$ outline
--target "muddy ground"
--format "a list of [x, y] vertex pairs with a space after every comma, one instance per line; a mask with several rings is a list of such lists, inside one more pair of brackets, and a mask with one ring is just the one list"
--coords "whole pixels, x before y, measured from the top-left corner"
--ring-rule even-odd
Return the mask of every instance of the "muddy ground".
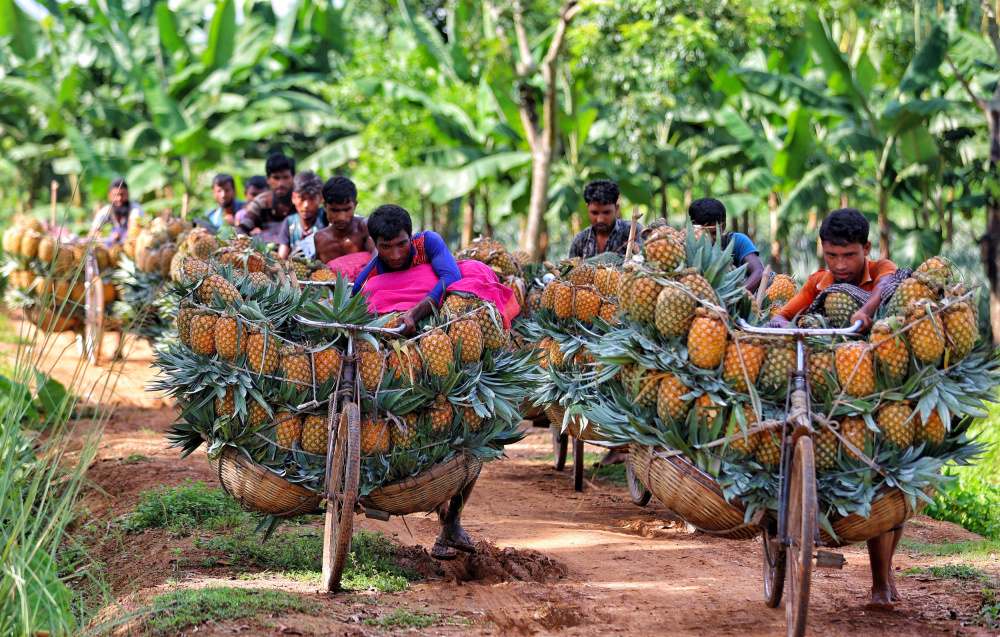
[[[329, 595], [310, 584], [274, 575], [256, 579], [240, 579], [224, 564], [211, 567], [178, 566], [177, 547], [191, 564], [207, 552], [193, 546], [194, 537], [177, 538], [164, 531], [150, 531], [104, 544], [99, 555], [106, 565], [112, 589], [126, 611], [173, 587], [234, 586], [277, 589], [305, 596], [323, 606], [321, 614], [268, 617], [232, 624], [198, 626], [197, 635], [328, 635], [378, 634], [386, 631], [360, 621], [401, 608], [440, 616], [440, 624], [418, 630], [427, 634], [500, 635], [781, 635], [785, 632], [784, 609], [767, 609], [762, 600], [760, 541], [729, 541], [687, 531], [684, 524], [654, 499], [645, 509], [634, 506], [623, 488], [589, 480], [583, 493], [574, 493], [569, 472], [556, 472], [546, 458], [551, 452], [550, 432], [522, 423], [530, 431], [524, 441], [508, 449], [508, 459], [486, 465], [464, 516], [466, 530], [480, 542], [480, 555], [449, 564], [430, 561], [420, 547], [430, 547], [436, 534], [436, 519], [419, 515], [383, 523], [358, 517], [355, 527], [391, 534], [405, 547], [401, 555], [427, 576], [401, 593], [380, 594], [358, 591]], [[87, 473], [93, 485], [84, 493], [89, 525], [100, 527], [133, 507], [142, 491], [191, 479], [217, 484], [201, 450], [186, 458], [166, 447], [163, 434], [174, 418], [174, 410], [144, 389], [154, 374], [148, 345], [128, 340], [128, 357], [110, 399], [115, 407], [102, 437], [100, 454]], [[809, 621], [810, 635], [995, 635], [973, 621], [984, 600], [979, 585], [925, 576], [901, 576], [896, 580], [904, 599], [890, 612], [865, 610], [870, 585], [867, 554], [861, 546], [843, 549], [848, 562], [844, 570], [815, 570]], [[907, 525], [904, 538], [927, 543], [980, 539], [957, 526], [920, 516]], [[69, 335], [63, 334], [46, 361], [55, 377], [68, 381], [78, 361]], [[911, 556], [903, 552], [896, 558], [896, 571], [950, 562], [956, 559]], [[106, 365], [85, 370], [90, 383], [119, 370]], [[996, 555], [975, 562], [977, 567], [997, 575], [1000, 570]], [[130, 455], [150, 460], [126, 464]], [[320, 517], [307, 523], [320, 528]]]

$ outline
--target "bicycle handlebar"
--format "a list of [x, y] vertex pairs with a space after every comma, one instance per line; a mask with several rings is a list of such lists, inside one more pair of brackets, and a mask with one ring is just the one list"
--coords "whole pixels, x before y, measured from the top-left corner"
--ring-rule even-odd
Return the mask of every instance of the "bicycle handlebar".
[[359, 331], [379, 334], [387, 336], [399, 336], [405, 328], [405, 324], [394, 328], [374, 327], [350, 324], [344, 324], [332, 322], [317, 321], [303, 317], [299, 315], [294, 315], [293, 319], [300, 323], [307, 326], [334, 329], [341, 329], [353, 332]]
[[749, 324], [743, 319], [738, 319], [737, 323], [741, 329], [752, 334], [787, 336], [833, 336], [854, 334], [858, 333], [863, 323], [859, 320], [855, 321], [853, 325], [847, 328], [810, 328], [792, 327], [786, 328], [756, 327]]

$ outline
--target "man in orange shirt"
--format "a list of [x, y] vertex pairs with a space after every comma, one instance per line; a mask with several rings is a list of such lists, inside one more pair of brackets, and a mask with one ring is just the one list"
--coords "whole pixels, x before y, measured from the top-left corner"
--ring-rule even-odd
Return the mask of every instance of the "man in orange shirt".
[[819, 231], [827, 269], [818, 271], [811, 276], [796, 296], [792, 298], [772, 320], [770, 324], [777, 327], [786, 327], [800, 313], [808, 309], [821, 291], [833, 284], [851, 284], [871, 293], [869, 300], [852, 316], [851, 323], [861, 319], [863, 332], [870, 330], [874, 316], [881, 302], [883, 289], [891, 280], [898, 266], [888, 260], [869, 261], [871, 244], [868, 239], [869, 223], [859, 210], [848, 208], [833, 211], [824, 220]]
[[[770, 322], [771, 326], [786, 327], [801, 312], [809, 308], [821, 290], [835, 283], [852, 284], [871, 293], [870, 299], [852, 317], [851, 322], [862, 320], [862, 330], [868, 332], [872, 325], [873, 317], [881, 302], [883, 289], [892, 279], [897, 267], [889, 260], [870, 261], [869, 222], [857, 209], [844, 208], [831, 212], [822, 223], [819, 233], [828, 270], [820, 270], [811, 276], [801, 290]], [[899, 600], [892, 569], [892, 559], [902, 535], [902, 525], [867, 541], [873, 584], [869, 608], [892, 610], [894, 600]]]

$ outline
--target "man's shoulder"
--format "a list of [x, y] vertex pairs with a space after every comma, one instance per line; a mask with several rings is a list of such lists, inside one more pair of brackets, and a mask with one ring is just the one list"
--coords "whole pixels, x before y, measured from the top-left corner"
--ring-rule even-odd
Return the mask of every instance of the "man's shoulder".
[[819, 269], [808, 277], [807, 284], [816, 284], [820, 282], [823, 278], [829, 274], [829, 271], [825, 269]]
[[272, 191], [267, 191], [262, 193], [253, 199], [247, 206], [253, 205], [254, 206], [263, 209], [272, 207]]
[[882, 277], [894, 274], [898, 270], [898, 266], [892, 261], [888, 259], [869, 261], [869, 267], [870, 275], [873, 280], [876, 280]]

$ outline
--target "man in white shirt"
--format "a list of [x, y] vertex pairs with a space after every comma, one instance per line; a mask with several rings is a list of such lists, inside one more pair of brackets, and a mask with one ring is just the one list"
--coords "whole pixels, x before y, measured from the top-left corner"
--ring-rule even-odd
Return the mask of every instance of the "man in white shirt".
[[106, 226], [111, 226], [111, 231], [108, 237], [108, 244], [120, 244], [124, 242], [129, 226], [145, 218], [145, 212], [141, 205], [129, 200], [128, 186], [123, 179], [118, 178], [111, 181], [108, 196], [110, 204], [97, 213], [93, 221], [89, 235], [90, 238], [95, 238], [103, 234]]

